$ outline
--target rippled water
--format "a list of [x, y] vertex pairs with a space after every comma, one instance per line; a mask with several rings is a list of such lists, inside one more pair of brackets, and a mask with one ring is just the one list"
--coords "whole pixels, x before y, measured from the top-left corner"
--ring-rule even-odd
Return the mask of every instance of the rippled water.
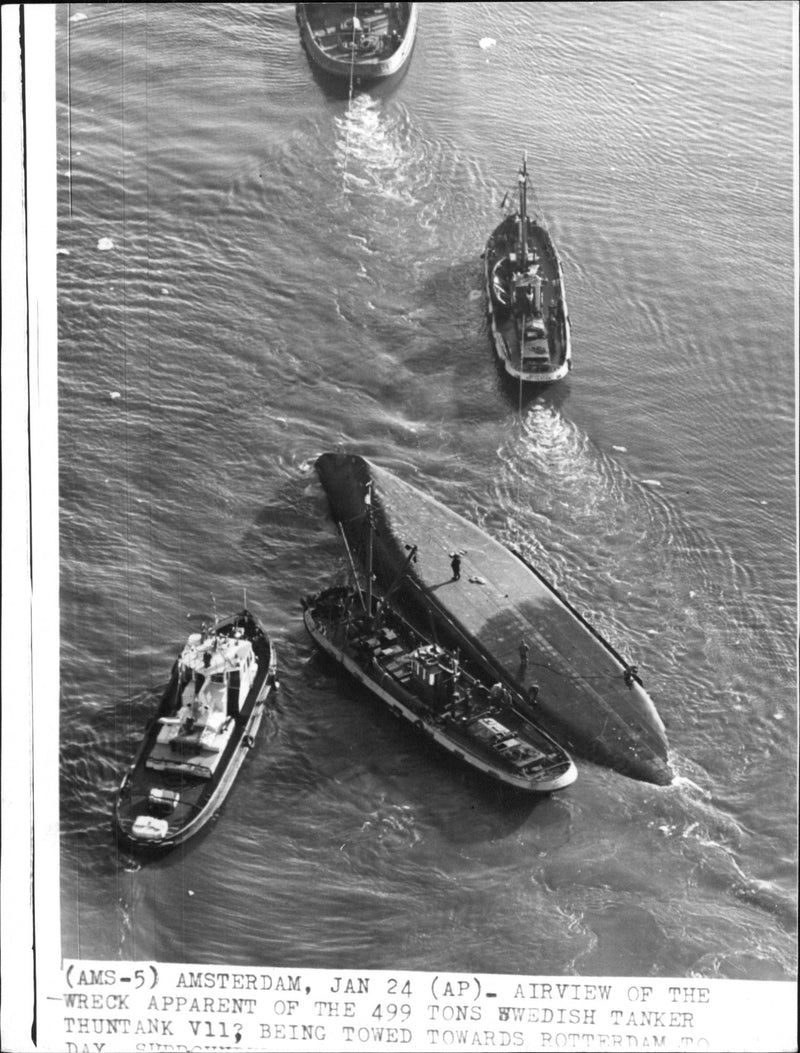
[[[791, 6], [783, 3], [423, 4], [417, 47], [402, 80], [349, 100], [327, 92], [307, 65], [290, 5], [68, 5], [58, 13], [62, 946], [64, 956], [283, 965], [786, 979], [794, 976], [796, 685], [791, 53]], [[576, 786], [542, 802], [511, 800], [419, 742], [313, 651], [301, 624], [298, 598], [342, 569], [343, 559], [312, 464], [320, 451], [340, 447], [367, 455], [519, 548], [638, 666], [668, 728], [677, 782], [662, 790], [580, 761]], [[109, 822], [114, 792], [187, 628], [186, 612], [237, 606], [243, 590], [278, 642], [282, 689], [220, 818], [195, 842], [146, 867], [116, 855]], [[565, 268], [576, 367], [570, 379], [531, 398], [502, 381], [485, 328], [480, 255], [523, 151]]]

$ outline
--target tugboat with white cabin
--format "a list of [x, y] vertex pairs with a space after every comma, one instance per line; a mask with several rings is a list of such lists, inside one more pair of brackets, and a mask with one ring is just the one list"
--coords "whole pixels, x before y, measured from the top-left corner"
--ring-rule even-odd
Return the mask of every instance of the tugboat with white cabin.
[[114, 823], [118, 840], [128, 849], [165, 850], [180, 844], [198, 832], [219, 810], [256, 738], [268, 698], [276, 687], [277, 660], [273, 644], [254, 616], [247, 608], [234, 615], [219, 619], [190, 636], [172, 670], [171, 679], [135, 759], [121, 782], [115, 802]]

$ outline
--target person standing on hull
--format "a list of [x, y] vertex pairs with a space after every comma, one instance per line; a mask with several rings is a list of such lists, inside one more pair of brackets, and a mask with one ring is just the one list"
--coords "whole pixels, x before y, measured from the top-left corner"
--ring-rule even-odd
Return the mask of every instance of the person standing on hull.
[[520, 668], [521, 674], [524, 675], [527, 669], [529, 652], [530, 648], [524, 639], [519, 645]]
[[461, 556], [457, 553], [452, 553], [451, 567], [453, 575], [452, 580], [456, 581], [460, 580], [461, 572]]

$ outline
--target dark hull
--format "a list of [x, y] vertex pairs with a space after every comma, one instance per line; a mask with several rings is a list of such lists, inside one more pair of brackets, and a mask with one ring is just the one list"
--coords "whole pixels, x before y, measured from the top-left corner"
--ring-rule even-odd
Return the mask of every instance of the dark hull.
[[520, 320], [512, 304], [498, 295], [498, 273], [519, 244], [519, 215], [507, 216], [489, 238], [484, 255], [485, 269], [484, 273], [489, 325], [496, 353], [506, 372], [513, 378], [534, 384], [550, 383], [566, 376], [571, 368], [571, 338], [561, 262], [547, 229], [529, 217], [527, 221], [527, 243], [537, 252], [543, 284], [543, 317], [546, 327], [547, 353], [522, 359], [520, 335]]
[[[451, 696], [445, 683], [432, 687], [413, 675], [415, 649], [431, 650], [429, 642], [391, 610], [382, 621], [383, 628], [371, 628], [361, 633], [349, 631], [341, 619], [343, 597], [353, 594], [351, 589], [332, 588], [304, 602], [304, 623], [315, 644], [369, 690], [390, 713], [408, 722], [429, 740], [476, 771], [508, 787], [527, 793], [551, 793], [573, 784], [578, 774], [568, 754], [511, 701], [492, 700], [491, 681], [483, 683], [462, 667], [458, 667], [459, 698]], [[444, 674], [453, 672], [452, 655], [445, 655], [442, 668], [433, 663]], [[387, 628], [390, 635], [381, 642], [381, 635]]]
[[[391, 77], [401, 71], [409, 59], [414, 46], [418, 17], [418, 5], [414, 3], [387, 4], [377, 3], [297, 3], [296, 16], [303, 44], [310, 59], [319, 70], [329, 76], [360, 84], [378, 81]], [[354, 32], [345, 25], [355, 15], [364, 29], [364, 44], [356, 47]]]
[[[626, 678], [627, 664], [614, 648], [598, 634], [538, 572], [474, 525], [386, 471], [355, 455], [323, 454], [315, 464], [335, 519], [343, 524], [350, 545], [357, 551], [364, 529], [364, 496], [368, 482], [372, 482], [375, 523], [374, 568], [379, 584], [388, 589], [406, 560], [406, 544], [419, 545], [417, 562], [403, 580], [400, 595], [405, 604], [472, 659], [524, 695], [535, 682], [540, 689], [536, 720], [571, 751], [634, 778], [666, 786], [672, 779], [664, 727], [648, 694], [636, 679]], [[454, 551], [464, 551], [460, 582], [450, 582], [450, 555]], [[524, 639], [531, 648], [525, 668], [520, 660], [519, 646]]]
[[[275, 684], [276, 660], [274, 650], [266, 634], [256, 624], [254, 633], [248, 635], [258, 663], [257, 674], [236, 718], [224, 750], [217, 761], [211, 778], [193, 774], [189, 765], [182, 771], [155, 770], [148, 766], [161, 729], [161, 720], [173, 712], [179, 688], [177, 662], [156, 714], [147, 727], [144, 738], [134, 761], [124, 776], [115, 800], [114, 824], [117, 841], [129, 851], [163, 852], [185, 842], [200, 831], [217, 812], [228, 794], [247, 754], [255, 743], [267, 699]], [[134, 820], [141, 815], [151, 815], [155, 818], [166, 818], [168, 827], [163, 837], [140, 838], [133, 831]], [[179, 794], [179, 804], [165, 815], [150, 803], [153, 791]]]

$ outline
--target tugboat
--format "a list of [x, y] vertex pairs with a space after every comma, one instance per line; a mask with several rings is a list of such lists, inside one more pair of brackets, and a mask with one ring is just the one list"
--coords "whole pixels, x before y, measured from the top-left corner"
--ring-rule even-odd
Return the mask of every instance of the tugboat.
[[222, 805], [250, 748], [254, 746], [267, 698], [277, 685], [275, 648], [253, 614], [246, 608], [234, 615], [214, 620], [210, 626], [190, 635], [175, 665], [157, 713], [146, 729], [144, 740], [116, 795], [114, 822], [118, 838], [127, 849], [167, 850], [186, 841], [206, 824]]
[[571, 338], [561, 262], [543, 219], [529, 215], [527, 159], [524, 155], [518, 179], [518, 210], [507, 215], [490, 236], [484, 254], [488, 319], [496, 352], [509, 376], [521, 381], [542, 384], [562, 379], [571, 370]]
[[418, 3], [399, 2], [395, 3], [297, 3], [296, 16], [303, 44], [311, 60], [323, 72], [359, 83], [384, 79], [396, 73], [405, 65], [413, 49], [418, 19]]
[[[356, 579], [354, 559], [347, 548], [355, 585], [335, 585], [303, 600], [305, 626], [315, 644], [368, 689], [391, 713], [415, 726], [425, 736], [469, 766], [507, 786], [531, 793], [549, 793], [570, 786], [577, 778], [576, 768], [568, 754], [524, 713], [536, 699], [524, 699], [504, 685], [463, 666], [458, 653], [429, 640], [394, 609], [390, 602], [393, 586], [383, 599], [373, 594], [371, 568], [367, 572], [367, 589], [363, 590]], [[411, 548], [402, 575], [416, 556], [416, 548]]]

